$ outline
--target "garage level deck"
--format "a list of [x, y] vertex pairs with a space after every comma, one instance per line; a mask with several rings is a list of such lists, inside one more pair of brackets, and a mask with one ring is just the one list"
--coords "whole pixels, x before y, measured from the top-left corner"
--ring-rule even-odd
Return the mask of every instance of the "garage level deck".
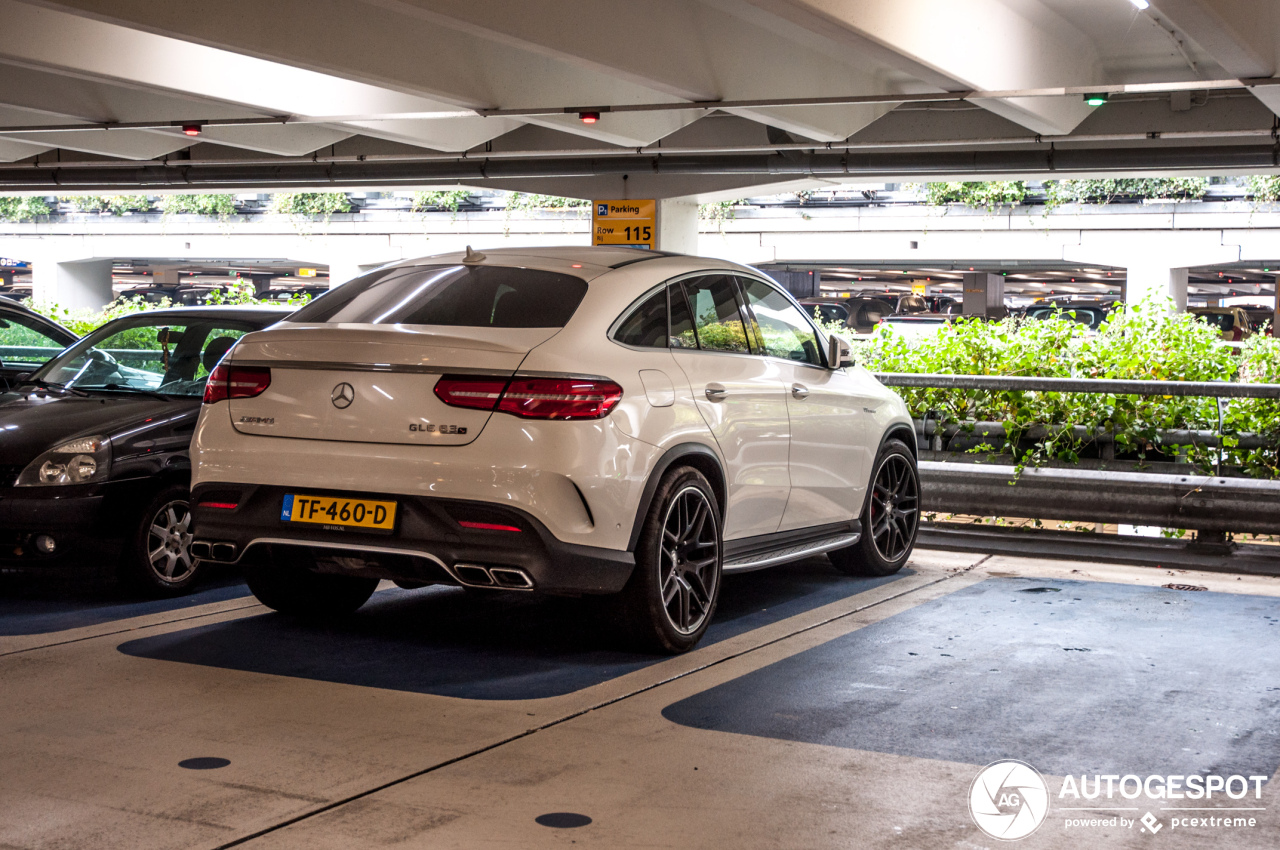
[[1257, 826], [1230, 830], [1163, 827], [1158, 838], [1131, 828], [1065, 829], [1073, 802], [1055, 799], [1063, 775], [1209, 773], [1276, 776], [1280, 759], [1280, 579], [920, 550], [900, 576], [875, 580], [845, 578], [820, 559], [726, 579], [721, 609], [709, 636], [695, 652], [674, 659], [635, 655], [610, 642], [600, 606], [583, 601], [468, 592], [453, 588], [383, 589], [354, 617], [322, 628], [268, 612], [232, 576], [216, 577], [193, 596], [170, 602], [136, 602], [36, 585], [0, 584], [0, 848], [205, 848], [522, 847], [995, 847], [967, 812], [970, 786], [982, 766], [1002, 758], [1022, 759], [1045, 775], [1054, 806], [1039, 831], [1016, 844], [1027, 847], [1274, 847], [1280, 845], [1280, 798], [1273, 778], [1254, 800], [1213, 799], [1214, 812], [1174, 812], [1158, 802], [1113, 800], [1125, 817], [1226, 814], [1247, 805]]

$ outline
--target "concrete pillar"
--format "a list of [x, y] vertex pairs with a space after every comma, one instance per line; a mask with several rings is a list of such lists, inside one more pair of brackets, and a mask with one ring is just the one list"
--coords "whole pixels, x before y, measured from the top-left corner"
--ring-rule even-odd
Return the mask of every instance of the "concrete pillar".
[[770, 271], [769, 275], [784, 286], [789, 292], [797, 298], [806, 298], [820, 295], [820, 271], [797, 271], [781, 270], [779, 271]]
[[254, 292], [256, 296], [260, 297], [270, 289], [274, 276], [270, 274], [251, 274], [246, 276], [254, 288]]
[[336, 257], [330, 259], [328, 264], [329, 274], [329, 285], [331, 289], [363, 274], [370, 268], [375, 267], [370, 265], [363, 265], [346, 257]]
[[966, 272], [963, 276], [964, 281], [963, 300], [963, 314], [969, 316], [1003, 317], [1004, 313], [1004, 276], [986, 272]]
[[33, 300], [38, 303], [52, 303], [68, 309], [100, 309], [115, 299], [112, 287], [112, 260], [90, 260], [59, 262], [54, 258], [44, 258], [33, 263]]
[[1187, 306], [1188, 268], [1174, 268], [1156, 263], [1141, 262], [1128, 267], [1123, 295], [1124, 301], [1131, 304], [1136, 304], [1153, 299], [1162, 304], [1171, 298], [1177, 311], [1184, 312]]
[[151, 283], [154, 285], [178, 285], [180, 282], [180, 276], [178, 266], [152, 265], [152, 278]]
[[1280, 276], [1276, 276], [1273, 288], [1273, 310], [1271, 324], [1271, 334], [1273, 337], [1280, 338]]
[[698, 239], [699, 233], [698, 204], [678, 199], [664, 199], [656, 202], [656, 232], [655, 249], [693, 255], [698, 254]]

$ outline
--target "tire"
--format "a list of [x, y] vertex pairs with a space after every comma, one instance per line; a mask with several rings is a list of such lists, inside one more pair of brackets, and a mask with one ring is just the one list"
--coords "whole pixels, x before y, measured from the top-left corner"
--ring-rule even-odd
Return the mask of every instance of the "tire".
[[693, 467], [680, 466], [665, 473], [643, 523], [637, 547], [635, 570], [619, 597], [622, 618], [632, 643], [641, 649], [668, 654], [682, 653], [694, 648], [705, 633], [714, 614], [720, 589], [723, 554], [721, 513], [715, 494], [707, 479]]
[[861, 519], [863, 532], [857, 543], [827, 554], [836, 569], [849, 575], [868, 576], [888, 576], [900, 570], [910, 557], [919, 528], [920, 482], [916, 462], [908, 447], [899, 440], [889, 439], [881, 447], [876, 458]]
[[315, 561], [308, 551], [291, 548], [267, 548], [254, 553], [255, 557], [244, 566], [245, 580], [250, 589], [262, 604], [281, 613], [310, 619], [326, 619], [350, 614], [362, 606], [374, 592], [379, 582], [377, 578], [318, 573], [313, 570]]
[[188, 488], [181, 485], [170, 485], [158, 492], [145, 506], [133, 535], [125, 548], [121, 564], [121, 576], [125, 583], [141, 593], [157, 597], [177, 596], [189, 592], [196, 580], [201, 562], [189, 555], [192, 536], [190, 531], [191, 513]]

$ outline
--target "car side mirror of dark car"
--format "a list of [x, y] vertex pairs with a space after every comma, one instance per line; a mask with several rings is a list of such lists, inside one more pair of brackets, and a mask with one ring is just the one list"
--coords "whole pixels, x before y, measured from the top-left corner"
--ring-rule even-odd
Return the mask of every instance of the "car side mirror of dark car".
[[837, 369], [855, 365], [851, 355], [851, 349], [848, 343], [840, 337], [833, 334], [828, 337], [827, 363], [829, 369]]

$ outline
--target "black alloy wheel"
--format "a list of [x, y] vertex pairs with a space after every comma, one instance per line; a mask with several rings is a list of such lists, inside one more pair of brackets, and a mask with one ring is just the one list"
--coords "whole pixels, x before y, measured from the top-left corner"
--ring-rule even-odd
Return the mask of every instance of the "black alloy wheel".
[[714, 492], [704, 475], [690, 467], [679, 467], [668, 472], [657, 489], [642, 528], [636, 552], [636, 568], [620, 596], [623, 618], [634, 641], [643, 648], [664, 653], [680, 653], [693, 648], [704, 634], [714, 614], [720, 590], [723, 552], [721, 512]]
[[907, 561], [914, 546], [919, 526], [921, 489], [916, 459], [907, 446], [899, 440], [891, 439], [885, 442], [877, 455], [861, 520], [863, 534], [855, 544], [827, 553], [830, 560], [840, 571], [853, 575], [885, 576], [897, 572]]
[[919, 490], [918, 477], [910, 459], [895, 453], [884, 457], [873, 482], [869, 506], [870, 534], [877, 552], [886, 562], [894, 562], [903, 558], [913, 545], [918, 522]]

